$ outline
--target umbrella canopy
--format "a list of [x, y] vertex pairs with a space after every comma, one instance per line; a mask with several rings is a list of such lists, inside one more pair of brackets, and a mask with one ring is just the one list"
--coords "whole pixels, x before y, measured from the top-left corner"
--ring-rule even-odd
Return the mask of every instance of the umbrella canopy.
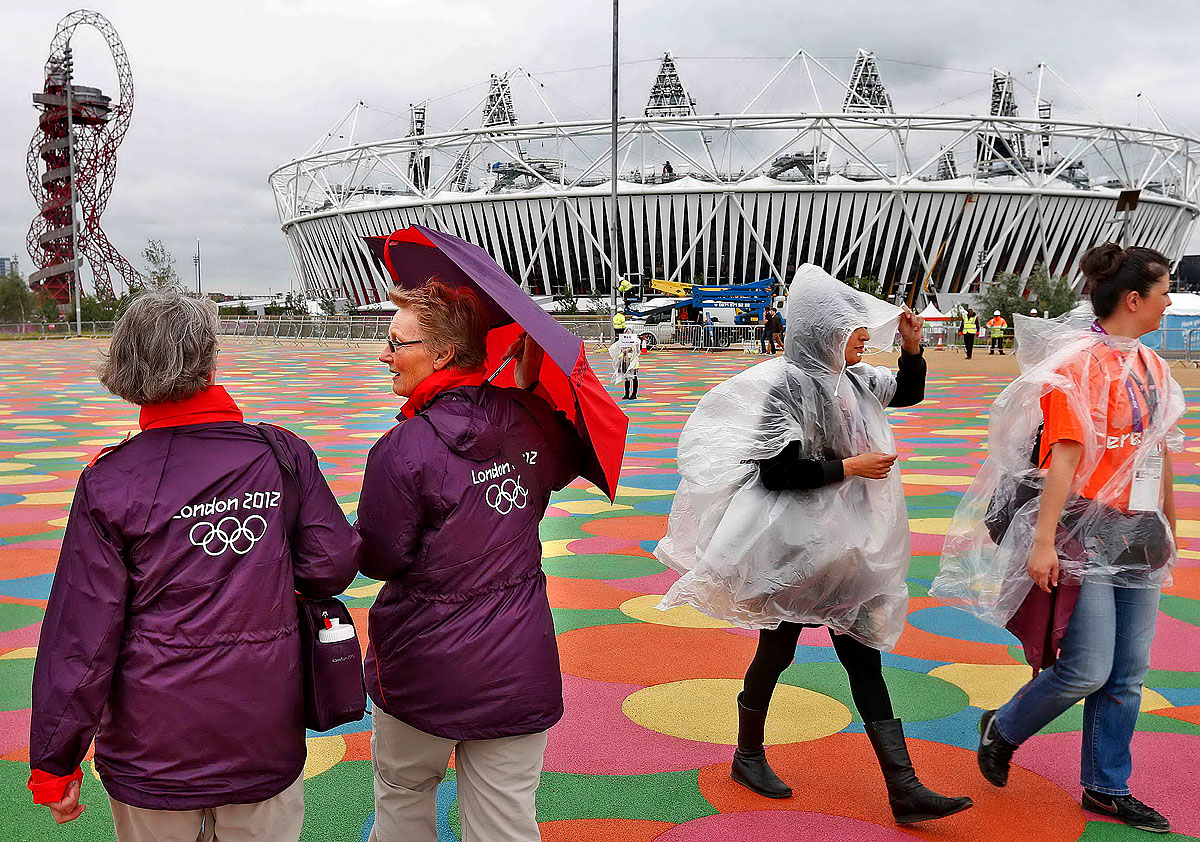
[[[584, 343], [545, 312], [484, 250], [459, 238], [416, 224], [385, 237], [365, 237], [368, 247], [384, 264], [396, 285], [416, 289], [434, 278], [450, 286], [465, 286], [479, 293], [489, 322], [487, 365], [493, 371], [501, 367], [505, 351], [523, 330], [545, 351], [537, 392], [571, 420], [582, 439], [590, 446], [581, 474], [614, 499], [625, 446], [628, 420], [595, 375], [587, 361]], [[501, 386], [515, 386], [512, 369], [503, 370], [493, 382]]]

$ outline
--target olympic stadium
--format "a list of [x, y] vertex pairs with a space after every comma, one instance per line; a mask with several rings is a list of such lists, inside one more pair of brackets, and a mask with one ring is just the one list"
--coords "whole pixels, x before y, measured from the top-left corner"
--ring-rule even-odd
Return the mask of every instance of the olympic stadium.
[[[1046, 64], [1022, 75], [996, 70], [967, 71], [969, 85], [906, 110], [895, 107], [887, 81], [913, 64], [880, 59], [861, 49], [853, 58], [821, 59], [801, 51], [746, 84], [726, 84], [728, 73], [666, 54], [654, 61], [638, 113], [617, 120], [617, 274], [643, 284], [652, 279], [708, 285], [791, 278], [796, 266], [810, 261], [841, 277], [875, 276], [887, 297], [916, 306], [978, 292], [1002, 271], [1026, 278], [1038, 263], [1079, 283], [1078, 257], [1091, 245], [1111, 239], [1157, 248], [1178, 261], [1200, 213], [1200, 139], [1166, 123], [1149, 99], [1139, 100], [1140, 114], [1157, 129], [1104, 121]], [[360, 102], [304, 155], [276, 169], [269, 179], [297, 272], [310, 295], [368, 305], [386, 298], [387, 273], [363, 241], [417, 222], [479, 243], [532, 294], [605, 295], [610, 289], [611, 121], [595, 117], [605, 89], [597, 84], [592, 108], [562, 106], [583, 93], [560, 78], [519, 68], [482, 83], [482, 96], [453, 124], [444, 98], [418, 102], [391, 120], [391, 138], [360, 140], [370, 110]], [[720, 110], [697, 106], [697, 85]]]

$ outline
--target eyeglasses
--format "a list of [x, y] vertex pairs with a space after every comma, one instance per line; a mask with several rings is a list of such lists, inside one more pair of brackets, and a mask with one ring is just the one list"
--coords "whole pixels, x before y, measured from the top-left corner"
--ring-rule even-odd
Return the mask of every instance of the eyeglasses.
[[391, 353], [396, 353], [400, 348], [416, 344], [420, 344], [424, 342], [424, 340], [399, 341], [389, 337], [385, 340]]

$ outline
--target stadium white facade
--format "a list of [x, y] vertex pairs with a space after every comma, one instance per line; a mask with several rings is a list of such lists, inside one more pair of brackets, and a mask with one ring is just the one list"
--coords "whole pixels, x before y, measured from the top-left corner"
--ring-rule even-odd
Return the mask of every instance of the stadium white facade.
[[[1019, 87], [1010, 74], [992, 71], [989, 115], [896, 112], [872, 54], [859, 51], [849, 79], [839, 82], [840, 110], [754, 112], [762, 92], [735, 115], [698, 115], [669, 53], [664, 57], [642, 117], [620, 119], [618, 127], [618, 273], [637, 279], [734, 284], [768, 277], [789, 280], [796, 266], [812, 261], [838, 276], [878, 276], [888, 296], [917, 306], [934, 293], [974, 293], [1003, 270], [1027, 277], [1037, 263], [1078, 281], [1078, 258], [1087, 247], [1113, 238], [1157, 248], [1178, 260], [1200, 212], [1200, 140], [1179, 132], [1058, 118], [1039, 76], [1030, 118], [1018, 114]], [[609, 290], [610, 124], [606, 119], [518, 123], [508, 75], [490, 79], [480, 128], [426, 133], [427, 106], [412, 108], [409, 133], [401, 138], [313, 151], [273, 172], [270, 181], [298, 272], [311, 296], [370, 304], [386, 297], [386, 273], [362, 240], [419, 222], [480, 244], [531, 292], [591, 294]], [[797, 52], [788, 63], [800, 62], [835, 75], [809, 56]]]

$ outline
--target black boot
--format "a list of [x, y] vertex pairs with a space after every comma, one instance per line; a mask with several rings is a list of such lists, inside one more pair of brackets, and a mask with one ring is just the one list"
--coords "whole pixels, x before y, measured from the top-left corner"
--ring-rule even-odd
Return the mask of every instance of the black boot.
[[892, 719], [869, 723], [866, 729], [880, 764], [886, 784], [891, 809], [897, 823], [905, 824], [945, 817], [969, 808], [973, 803], [969, 797], [947, 797], [929, 790], [918, 779], [914, 771], [908, 753], [900, 719]]
[[744, 707], [741, 694], [737, 698], [739, 721], [738, 746], [735, 750], [730, 774], [736, 782], [765, 797], [779, 799], [792, 797], [792, 789], [776, 776], [766, 760], [763, 744], [767, 709], [757, 710]]

